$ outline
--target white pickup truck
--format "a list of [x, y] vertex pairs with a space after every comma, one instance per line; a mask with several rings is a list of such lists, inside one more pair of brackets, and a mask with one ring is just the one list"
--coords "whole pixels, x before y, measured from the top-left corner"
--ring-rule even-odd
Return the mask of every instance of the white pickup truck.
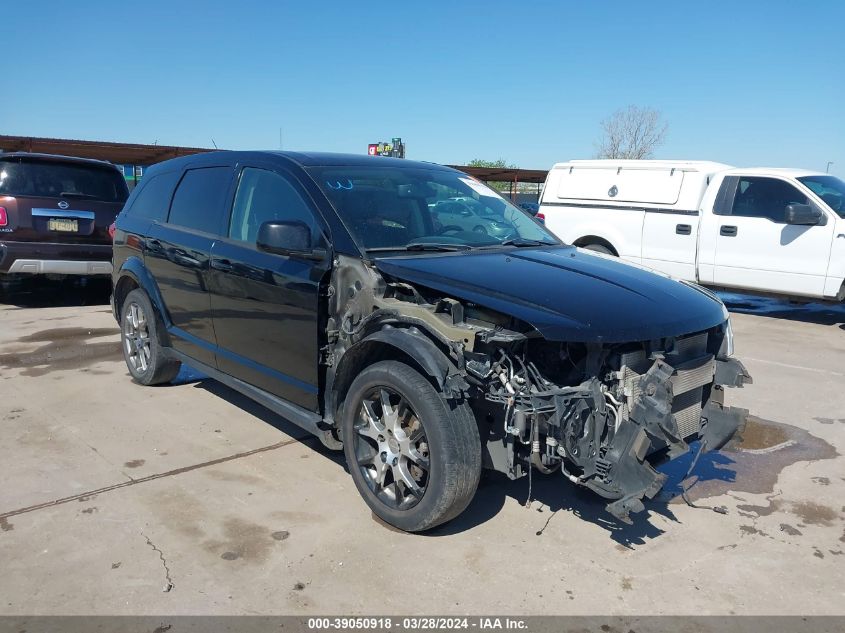
[[547, 176], [539, 208], [547, 226], [565, 242], [618, 257], [676, 277], [712, 287], [749, 290], [762, 293], [841, 302], [845, 299], [845, 182], [828, 174], [793, 169], [733, 168], [725, 164], [697, 161], [605, 160], [578, 160], [556, 164]]

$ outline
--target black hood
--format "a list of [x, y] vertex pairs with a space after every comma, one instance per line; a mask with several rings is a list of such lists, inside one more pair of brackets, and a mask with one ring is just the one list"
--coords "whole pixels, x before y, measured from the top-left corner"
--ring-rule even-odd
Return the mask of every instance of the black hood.
[[568, 246], [555, 247], [499, 249], [495, 250], [379, 258], [374, 263], [382, 273], [408, 282], [425, 286], [454, 297], [490, 308], [530, 323], [548, 340], [578, 342], [593, 341], [610, 343], [647, 340], [693, 333], [724, 323], [727, 313], [721, 302], [709, 292], [613, 259], [592, 255]]

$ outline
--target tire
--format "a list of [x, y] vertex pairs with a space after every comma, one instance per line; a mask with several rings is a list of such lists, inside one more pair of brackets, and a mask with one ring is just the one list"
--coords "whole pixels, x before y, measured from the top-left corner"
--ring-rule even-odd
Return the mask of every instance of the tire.
[[0, 300], [11, 298], [16, 292], [20, 290], [23, 285], [23, 282], [21, 278], [15, 275], [11, 275], [4, 273], [0, 273]]
[[121, 312], [121, 345], [126, 363], [133, 380], [145, 386], [167, 383], [173, 380], [180, 370], [181, 363], [168, 357], [164, 348], [160, 331], [160, 325], [153, 307], [145, 291], [136, 288], [126, 296]]
[[615, 253], [605, 246], [600, 244], [587, 244], [582, 247], [584, 249], [613, 256], [615, 256]]
[[[424, 376], [402, 362], [383, 361], [367, 367], [352, 383], [346, 395], [341, 422], [345, 457], [354, 483], [370, 509], [382, 520], [404, 531], [417, 532], [429, 529], [452, 519], [465, 509], [475, 494], [481, 474], [481, 446], [476, 421], [468, 405], [446, 400]], [[384, 406], [386, 393], [388, 406]]]

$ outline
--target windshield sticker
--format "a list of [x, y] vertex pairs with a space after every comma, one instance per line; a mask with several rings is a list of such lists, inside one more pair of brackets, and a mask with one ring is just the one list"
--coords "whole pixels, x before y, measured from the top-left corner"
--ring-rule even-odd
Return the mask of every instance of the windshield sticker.
[[326, 185], [330, 188], [334, 190], [342, 190], [340, 189], [348, 190], [352, 190], [354, 186], [350, 178], [348, 179], [346, 184], [339, 181], [336, 181], [333, 183], [329, 181], [326, 181]]
[[458, 179], [463, 182], [471, 188], [477, 193], [482, 196], [491, 197], [499, 197], [497, 193], [482, 183], [471, 178], [464, 178], [462, 177]]

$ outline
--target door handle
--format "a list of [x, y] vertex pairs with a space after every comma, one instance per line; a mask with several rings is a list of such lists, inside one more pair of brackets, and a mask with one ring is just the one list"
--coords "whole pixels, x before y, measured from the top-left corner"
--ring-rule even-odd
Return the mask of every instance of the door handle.
[[233, 265], [231, 261], [227, 259], [212, 259], [211, 266], [214, 269], [225, 272], [233, 271]]
[[730, 237], [737, 236], [738, 231], [736, 226], [728, 225], [722, 225], [720, 228], [720, 236], [728, 236]]
[[181, 249], [174, 249], [172, 257], [172, 261], [177, 264], [184, 266], [197, 268], [201, 266], [201, 262], [197, 259], [191, 256], [185, 251]]
[[676, 234], [683, 235], [691, 235], [691, 225], [687, 224], [676, 224]]

